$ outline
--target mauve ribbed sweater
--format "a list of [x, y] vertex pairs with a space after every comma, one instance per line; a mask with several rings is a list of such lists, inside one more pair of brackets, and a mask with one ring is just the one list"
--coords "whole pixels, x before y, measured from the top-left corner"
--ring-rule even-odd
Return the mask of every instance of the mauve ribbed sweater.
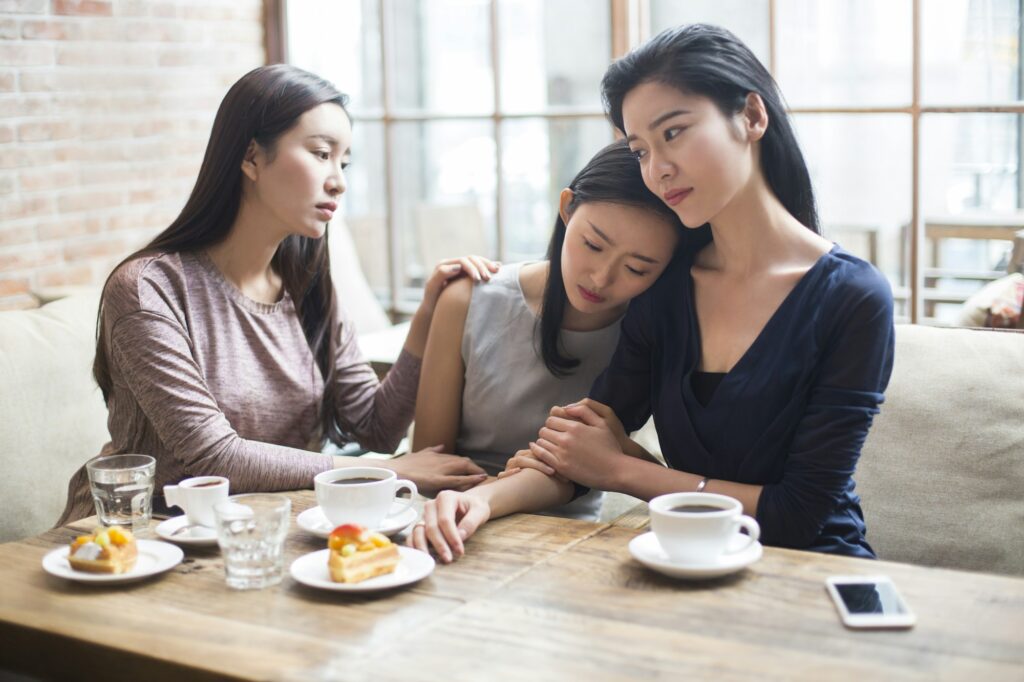
[[[114, 387], [108, 401], [110, 441], [100, 454], [143, 453], [157, 457], [156, 490], [190, 476], [216, 474], [230, 478], [232, 493], [311, 488], [313, 476], [332, 467], [332, 457], [310, 450], [319, 448], [319, 406], [324, 389], [323, 378], [309, 349], [293, 302], [287, 294], [276, 304], [257, 303], [229, 284], [206, 254], [177, 253], [137, 258], [117, 268], [104, 293], [105, 348]], [[336, 397], [337, 419], [343, 430], [371, 450], [393, 452], [412, 420], [421, 360], [403, 351], [382, 384], [359, 351], [352, 323], [342, 312], [334, 331], [338, 336], [333, 391]], [[58, 526], [95, 513], [84, 465], [70, 480], [68, 502]]]

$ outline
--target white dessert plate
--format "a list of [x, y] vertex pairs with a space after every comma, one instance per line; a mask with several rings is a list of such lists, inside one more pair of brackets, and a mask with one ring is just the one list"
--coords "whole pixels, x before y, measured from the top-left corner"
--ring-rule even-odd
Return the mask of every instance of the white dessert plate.
[[390, 589], [414, 583], [428, 576], [434, 569], [435, 561], [429, 554], [409, 547], [398, 546], [401, 559], [393, 573], [379, 576], [357, 583], [338, 583], [331, 580], [328, 562], [330, 549], [324, 549], [301, 556], [292, 563], [290, 569], [291, 576], [298, 582], [311, 587], [342, 592], [369, 592]]
[[217, 545], [217, 535], [215, 529], [203, 526], [190, 524], [186, 516], [182, 515], [167, 519], [155, 527], [155, 531], [162, 539], [182, 545], [201, 546]]
[[138, 551], [137, 564], [129, 571], [121, 574], [89, 573], [72, 569], [67, 558], [70, 548], [66, 546], [55, 549], [43, 557], [42, 566], [45, 571], [57, 577], [84, 583], [122, 583], [140, 580], [171, 569], [183, 560], [183, 551], [177, 546], [160, 541], [148, 540], [136, 540]]
[[[763, 547], [757, 540], [743, 550], [730, 554], [723, 554], [714, 561], [706, 563], [682, 563], [671, 561], [652, 532], [647, 532], [634, 538], [629, 544], [629, 550], [632, 556], [642, 564], [669, 577], [694, 580], [716, 578], [739, 571], [759, 560], [763, 553]], [[748, 536], [738, 533], [730, 540], [728, 548], [740, 547], [749, 540]]]
[[[411, 507], [405, 509], [405, 502], [396, 501], [391, 508], [392, 514], [385, 518], [380, 527], [374, 530], [390, 537], [417, 521], [419, 515], [415, 508]], [[335, 527], [326, 517], [318, 505], [299, 514], [296, 520], [297, 525], [307, 532], [321, 538], [327, 538]]]

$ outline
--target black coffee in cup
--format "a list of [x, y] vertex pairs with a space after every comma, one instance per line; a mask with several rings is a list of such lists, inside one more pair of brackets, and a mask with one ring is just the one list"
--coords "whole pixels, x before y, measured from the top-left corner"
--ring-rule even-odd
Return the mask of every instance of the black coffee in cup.
[[370, 483], [381, 481], [382, 479], [370, 477], [353, 477], [351, 478], [343, 478], [330, 481], [330, 485], [348, 485]]
[[710, 505], [692, 504], [682, 504], [668, 509], [669, 512], [694, 513], [706, 513], [722, 511], [724, 508]]
[[223, 481], [210, 481], [194, 484], [188, 486], [186, 487], [197, 488], [208, 487], [221, 485]]

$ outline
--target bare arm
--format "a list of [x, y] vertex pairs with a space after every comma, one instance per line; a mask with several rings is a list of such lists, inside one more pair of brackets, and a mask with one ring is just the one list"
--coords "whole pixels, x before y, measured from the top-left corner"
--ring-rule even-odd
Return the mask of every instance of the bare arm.
[[410, 328], [403, 349], [418, 359], [423, 357], [438, 300], [442, 292], [455, 281], [467, 279], [477, 282], [489, 280], [493, 273], [499, 269], [500, 264], [479, 256], [466, 256], [458, 258], [447, 259], [438, 264], [425, 284], [423, 298], [411, 322]]
[[473, 281], [463, 278], [448, 285], [439, 298], [426, 344], [415, 408], [415, 426], [412, 449], [417, 450], [442, 444], [444, 452], [453, 452], [461, 421], [461, 406], [465, 368], [461, 354], [464, 327], [472, 294]]
[[443, 562], [449, 562], [465, 554], [465, 541], [491, 518], [496, 518], [518, 512], [530, 512], [544, 510], [567, 502], [571, 499], [574, 488], [571, 483], [562, 482], [534, 470], [525, 470], [515, 475], [483, 484], [463, 493], [445, 491], [424, 506], [423, 524], [417, 524], [409, 538], [409, 544], [423, 551], [433, 548]]

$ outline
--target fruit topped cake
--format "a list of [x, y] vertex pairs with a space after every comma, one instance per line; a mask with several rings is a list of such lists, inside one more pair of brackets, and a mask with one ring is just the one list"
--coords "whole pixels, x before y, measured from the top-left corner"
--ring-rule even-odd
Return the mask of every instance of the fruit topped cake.
[[125, 573], [134, 567], [138, 554], [136, 541], [131, 531], [115, 526], [108, 528], [99, 528], [91, 535], [81, 536], [72, 541], [68, 557], [68, 561], [74, 570], [96, 573]]
[[401, 559], [397, 546], [387, 537], [379, 533], [369, 531], [361, 526], [353, 524], [344, 524], [335, 528], [328, 538], [329, 558], [328, 564], [333, 582], [356, 583], [377, 576], [393, 572]]

